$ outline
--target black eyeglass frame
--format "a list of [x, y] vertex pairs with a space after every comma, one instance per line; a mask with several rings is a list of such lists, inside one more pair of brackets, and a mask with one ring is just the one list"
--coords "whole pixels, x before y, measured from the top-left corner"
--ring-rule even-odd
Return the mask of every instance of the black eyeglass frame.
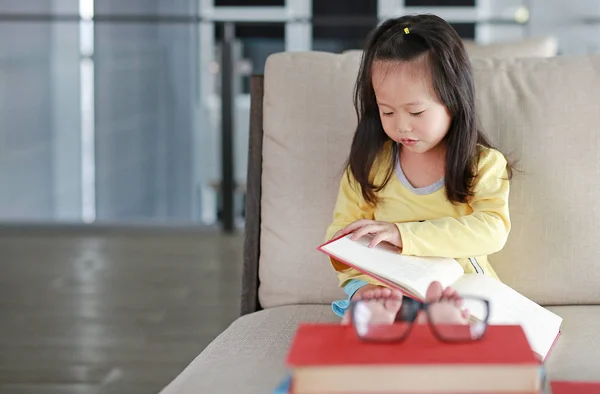
[[[402, 336], [391, 338], [369, 338], [362, 336], [355, 332], [361, 341], [370, 342], [380, 342], [385, 343], [396, 342], [400, 342], [404, 340], [409, 336], [415, 321], [420, 311], [424, 311], [427, 315], [427, 321], [430, 328], [435, 337], [442, 342], [449, 343], [461, 343], [477, 341], [482, 339], [487, 331], [488, 321], [490, 314], [490, 304], [489, 300], [481, 297], [473, 296], [460, 296], [465, 300], [476, 300], [486, 304], [486, 314], [484, 319], [476, 321], [481, 324], [485, 324], [484, 330], [479, 338], [473, 339], [450, 339], [441, 335], [436, 328], [436, 324], [432, 322], [430, 311], [430, 306], [439, 302], [423, 302], [410, 297], [404, 296], [402, 300], [402, 305], [395, 318], [393, 323], [400, 322], [411, 323]], [[357, 304], [364, 300], [356, 300], [351, 302], [349, 307], [352, 326], [356, 329], [356, 324], [354, 318], [355, 314], [354, 312]]]

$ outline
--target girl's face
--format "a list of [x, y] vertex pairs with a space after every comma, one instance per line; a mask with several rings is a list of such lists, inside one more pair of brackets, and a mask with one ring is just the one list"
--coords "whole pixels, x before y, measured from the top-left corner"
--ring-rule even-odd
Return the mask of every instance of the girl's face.
[[451, 117], [446, 107], [437, 100], [433, 91], [427, 64], [421, 60], [399, 63], [375, 61], [372, 70], [372, 81], [382, 124], [385, 132], [392, 140], [402, 144], [402, 150], [408, 150], [415, 153], [425, 153], [437, 147], [446, 135], [451, 123]]

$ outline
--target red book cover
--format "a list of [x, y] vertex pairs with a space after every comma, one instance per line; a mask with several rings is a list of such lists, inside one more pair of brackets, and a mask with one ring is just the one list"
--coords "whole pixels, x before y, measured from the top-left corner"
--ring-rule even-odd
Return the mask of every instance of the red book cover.
[[397, 364], [538, 364], [537, 359], [530, 347], [523, 330], [519, 325], [490, 326], [483, 339], [466, 343], [447, 343], [439, 341], [433, 334], [428, 324], [415, 324], [408, 337], [404, 341], [380, 343], [363, 341], [359, 338], [351, 325], [328, 324], [311, 324], [300, 324], [287, 357], [287, 362], [290, 367], [371, 364], [387, 365]]
[[547, 361], [550, 354], [552, 352], [556, 345], [560, 336], [561, 336], [561, 331], [559, 331], [555, 339], [548, 352], [544, 358], [545, 359], [541, 360], [542, 363]]
[[600, 394], [600, 381], [595, 382], [573, 381], [551, 381], [550, 383], [552, 394]]

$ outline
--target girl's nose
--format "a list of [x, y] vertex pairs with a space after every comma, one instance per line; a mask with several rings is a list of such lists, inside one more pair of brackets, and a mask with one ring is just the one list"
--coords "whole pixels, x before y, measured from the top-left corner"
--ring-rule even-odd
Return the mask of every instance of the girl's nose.
[[409, 132], [412, 131], [411, 125], [410, 124], [406, 119], [406, 118], [403, 119], [399, 117], [399, 120], [397, 125], [397, 129], [399, 133], [404, 134]]

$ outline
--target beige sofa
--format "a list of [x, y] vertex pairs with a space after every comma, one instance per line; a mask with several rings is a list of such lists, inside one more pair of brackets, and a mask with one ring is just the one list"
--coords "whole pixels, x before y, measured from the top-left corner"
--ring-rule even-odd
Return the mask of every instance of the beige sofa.
[[[284, 53], [270, 56], [266, 67], [262, 100], [262, 78], [253, 79], [252, 123], [250, 143], [243, 315], [221, 334], [177, 377], [163, 390], [163, 394], [190, 393], [270, 393], [286, 374], [284, 359], [298, 323], [305, 321], [337, 322], [329, 304], [344, 295], [326, 258], [314, 249], [322, 242], [331, 214], [345, 157], [349, 148], [356, 119], [351, 100], [354, 79], [358, 68], [359, 54]], [[501, 279], [525, 295], [546, 306], [564, 318], [563, 333], [546, 363], [551, 379], [600, 379], [600, 55], [568, 58], [473, 59], [479, 117], [485, 132], [519, 167], [512, 184], [510, 203], [513, 227], [506, 249], [490, 258]]]

